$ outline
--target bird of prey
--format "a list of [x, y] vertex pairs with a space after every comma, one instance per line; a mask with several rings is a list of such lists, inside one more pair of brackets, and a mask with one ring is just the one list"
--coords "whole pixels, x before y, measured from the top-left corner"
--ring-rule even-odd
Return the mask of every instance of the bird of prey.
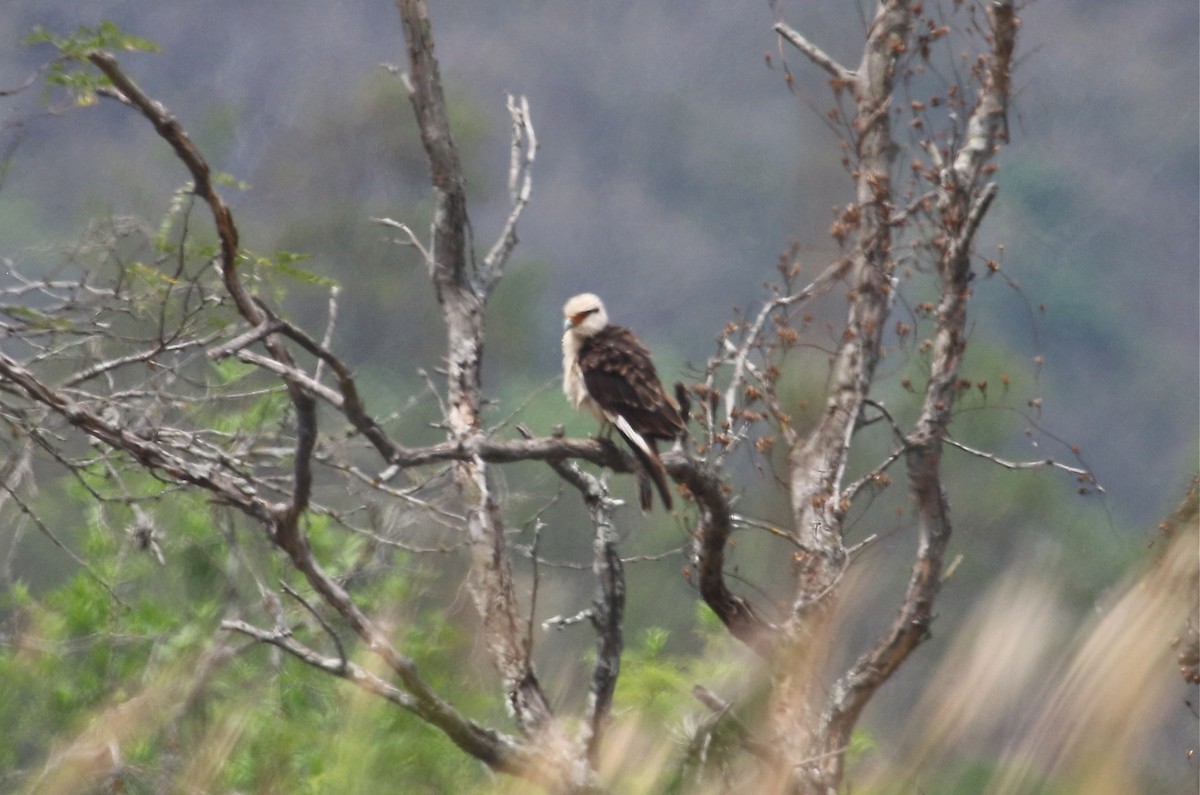
[[[667, 509], [671, 509], [672, 503], [665, 470], [657, 452], [656, 440], [674, 440], [685, 432], [685, 424], [675, 404], [663, 389], [648, 351], [628, 328], [609, 324], [605, 306], [595, 294], [585, 293], [570, 298], [564, 306], [563, 365], [563, 391], [574, 406], [587, 408], [600, 420], [602, 429], [614, 428], [627, 443], [647, 476], [653, 480]], [[651, 509], [652, 495], [644, 478], [639, 478], [639, 499], [643, 512]]]

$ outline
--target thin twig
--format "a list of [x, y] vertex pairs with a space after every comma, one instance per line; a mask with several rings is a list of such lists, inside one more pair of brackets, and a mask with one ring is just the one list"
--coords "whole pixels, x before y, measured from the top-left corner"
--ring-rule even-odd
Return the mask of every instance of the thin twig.
[[425, 247], [417, 236], [409, 226], [401, 222], [385, 217], [373, 217], [370, 220], [376, 223], [401, 231], [407, 238], [406, 244], [418, 249], [427, 268], [431, 269], [434, 261], [431, 252]]
[[[327, 321], [324, 335], [319, 346], [321, 350], [329, 351], [331, 345], [338, 314], [338, 298], [340, 294], [340, 286], [335, 284], [330, 287], [327, 315]], [[324, 357], [318, 359], [317, 366], [314, 372], [314, 380], [320, 381], [323, 373], [323, 368], [327, 363]]]
[[0, 481], [0, 485], [16, 505], [20, 511], [32, 521], [42, 534], [61, 550], [93, 580], [103, 588], [114, 602], [126, 609], [131, 609], [129, 605], [117, 595], [112, 586], [95, 572], [87, 562], [63, 543], [54, 533], [13, 490], [7, 482]]
[[[502, 274], [505, 265], [517, 241], [516, 226], [532, 194], [532, 170], [538, 146], [536, 135], [530, 115], [528, 99], [522, 95], [518, 103], [508, 94], [507, 105], [513, 124], [509, 178], [509, 188], [513, 205], [499, 238], [482, 261], [480, 269], [481, 287], [484, 294], [489, 293]], [[522, 150], [522, 140], [526, 144]]]
[[[1012, 471], [1052, 468], [1092, 480], [1093, 476], [1089, 470], [1066, 465], [1051, 458], [1025, 461], [1011, 461], [1000, 457], [988, 452], [970, 447], [947, 436], [943, 438], [945, 443], [971, 455], [991, 462], [1005, 469]], [[1098, 492], [1104, 493], [1104, 489], [1098, 483], [1094, 486]]]
[[747, 365], [747, 358], [754, 345], [758, 344], [763, 327], [772, 312], [807, 300], [831, 288], [835, 282], [845, 274], [850, 264], [849, 260], [842, 259], [829, 265], [803, 289], [789, 295], [776, 297], [764, 304], [750, 327], [744, 335], [742, 344], [737, 348], [732, 360], [733, 366], [733, 373], [724, 397], [726, 408], [726, 420], [732, 423], [733, 413], [738, 404], [737, 399], [738, 391], [742, 386]]
[[337, 634], [314, 607], [298, 592], [282, 580], [280, 584], [282, 589], [302, 605], [315, 619], [332, 640], [338, 653], [342, 665], [341, 669], [344, 673], [347, 660], [345, 650], [340, 639]]
[[245, 348], [278, 331], [281, 327], [281, 322], [276, 319], [267, 319], [261, 323], [230, 340], [207, 351], [207, 355], [214, 360], [218, 361], [230, 355], [236, 354]]

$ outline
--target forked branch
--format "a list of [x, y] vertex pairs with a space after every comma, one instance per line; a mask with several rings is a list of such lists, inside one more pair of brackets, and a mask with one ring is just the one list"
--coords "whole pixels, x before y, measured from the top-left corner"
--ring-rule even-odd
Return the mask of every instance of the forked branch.
[[[483, 426], [480, 415], [482, 403], [481, 353], [484, 347], [484, 315], [488, 295], [501, 271], [507, 252], [515, 242], [515, 224], [529, 192], [523, 181], [501, 245], [481, 272], [473, 272], [474, 261], [462, 170], [452, 134], [434, 44], [428, 10], [423, 0], [397, 0], [407, 45], [410, 98], [431, 172], [435, 206], [432, 246], [432, 278], [447, 334], [446, 422], [450, 441], [461, 444], [478, 435]], [[454, 467], [455, 484], [467, 514], [466, 529], [473, 557], [469, 587], [482, 621], [486, 647], [504, 683], [507, 702], [522, 731], [531, 736], [561, 733], [530, 659], [526, 625], [520, 618], [501, 513], [492, 495], [488, 465], [479, 455], [459, 460]], [[514, 117], [514, 125], [528, 134], [526, 164], [515, 167], [527, 177], [536, 144], [526, 116]]]
[[993, 29], [988, 71], [967, 126], [970, 133], [955, 158], [955, 182], [943, 185], [938, 201], [944, 219], [959, 219], [960, 227], [945, 229], [950, 240], [938, 269], [942, 281], [930, 373], [920, 416], [906, 440], [905, 455], [918, 525], [918, 549], [904, 601], [890, 631], [837, 682], [825, 717], [826, 743], [831, 748], [849, 741], [850, 732], [867, 700], [928, 635], [935, 601], [941, 586], [943, 559], [951, 534], [949, 506], [942, 484], [942, 451], [957, 394], [957, 383], [967, 339], [967, 304], [969, 296], [971, 241], [995, 188], [990, 185], [977, 197], [965, 187], [977, 185], [984, 168], [1006, 135], [1004, 121], [1008, 100], [1008, 79], [1018, 23], [1010, 0], [992, 3], [990, 13]]

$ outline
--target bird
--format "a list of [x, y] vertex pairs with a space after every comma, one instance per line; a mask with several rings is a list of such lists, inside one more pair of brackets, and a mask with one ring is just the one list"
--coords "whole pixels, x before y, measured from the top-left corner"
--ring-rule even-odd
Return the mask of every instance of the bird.
[[[563, 307], [563, 392], [576, 409], [588, 409], [600, 422], [602, 431], [613, 429], [624, 439], [645, 473], [654, 483], [667, 510], [672, 510], [672, 501], [664, 467], [658, 454], [657, 441], [671, 441], [685, 434], [685, 424], [676, 405], [663, 388], [648, 350], [627, 327], [610, 324], [604, 303], [593, 293], [583, 293], [570, 298]], [[652, 505], [652, 494], [644, 478], [639, 477], [639, 500], [642, 511], [649, 511]]]

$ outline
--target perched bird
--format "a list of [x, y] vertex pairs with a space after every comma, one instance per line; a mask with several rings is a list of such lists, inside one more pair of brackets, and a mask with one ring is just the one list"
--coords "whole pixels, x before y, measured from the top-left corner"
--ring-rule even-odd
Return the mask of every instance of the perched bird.
[[[658, 454], [656, 440], [674, 440], [685, 432], [685, 424], [672, 400], [664, 390], [647, 350], [628, 328], [609, 324], [605, 306], [595, 294], [585, 293], [570, 298], [564, 306], [563, 365], [563, 391], [575, 408], [586, 407], [600, 420], [602, 429], [614, 428], [627, 443], [648, 477], [652, 479], [667, 509], [673, 507], [665, 470]], [[652, 495], [644, 478], [639, 478], [639, 499], [643, 512], [651, 509]]]

